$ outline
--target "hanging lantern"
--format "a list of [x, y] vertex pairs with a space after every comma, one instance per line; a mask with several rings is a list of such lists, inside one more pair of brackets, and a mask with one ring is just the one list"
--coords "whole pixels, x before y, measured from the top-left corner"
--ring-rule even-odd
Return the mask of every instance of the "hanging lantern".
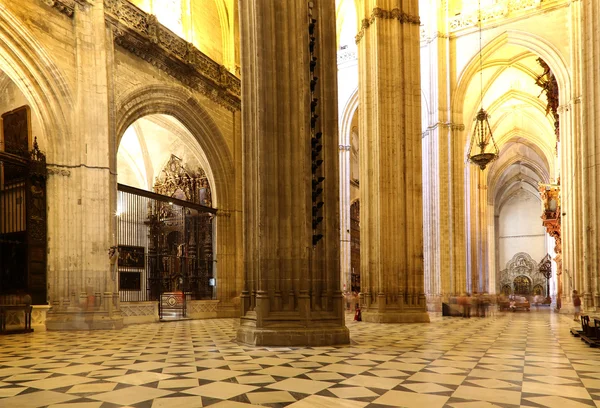
[[[498, 148], [494, 140], [489, 121], [489, 116], [485, 110], [482, 107], [477, 114], [469, 148], [467, 155], [467, 159], [472, 163], [480, 167], [483, 171], [489, 163], [497, 159], [499, 153]], [[492, 151], [486, 152], [487, 145], [493, 147]]]
[[[494, 140], [489, 122], [489, 116], [483, 108], [483, 69], [482, 46], [482, 30], [481, 7], [481, 0], [479, 0], [478, 16], [479, 32], [479, 42], [480, 48], [479, 52], [480, 74], [480, 99], [481, 107], [476, 116], [475, 122], [467, 156], [468, 161], [478, 166], [483, 171], [489, 163], [497, 159], [499, 154], [498, 148]], [[494, 148], [491, 152], [485, 152], [488, 145]], [[474, 152], [474, 145], [476, 147]], [[479, 150], [477, 153], [477, 146]]]

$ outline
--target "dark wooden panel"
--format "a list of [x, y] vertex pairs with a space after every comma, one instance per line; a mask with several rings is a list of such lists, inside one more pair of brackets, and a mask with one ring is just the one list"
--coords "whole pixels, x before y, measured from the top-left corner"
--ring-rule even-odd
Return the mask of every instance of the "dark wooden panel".
[[27, 157], [29, 153], [30, 125], [30, 112], [28, 106], [23, 106], [12, 111], [2, 114], [3, 129], [4, 151], [13, 154], [25, 157]]

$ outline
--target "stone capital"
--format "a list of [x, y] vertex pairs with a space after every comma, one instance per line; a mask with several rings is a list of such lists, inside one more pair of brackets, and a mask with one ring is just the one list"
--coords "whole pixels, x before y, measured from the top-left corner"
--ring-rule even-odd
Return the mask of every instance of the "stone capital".
[[411, 15], [402, 11], [397, 8], [390, 10], [386, 10], [376, 6], [371, 12], [371, 16], [362, 20], [361, 29], [355, 37], [356, 43], [358, 44], [364, 35], [366, 30], [379, 19], [384, 20], [397, 20], [401, 24], [407, 24], [419, 26], [420, 24], [420, 17], [416, 15]]

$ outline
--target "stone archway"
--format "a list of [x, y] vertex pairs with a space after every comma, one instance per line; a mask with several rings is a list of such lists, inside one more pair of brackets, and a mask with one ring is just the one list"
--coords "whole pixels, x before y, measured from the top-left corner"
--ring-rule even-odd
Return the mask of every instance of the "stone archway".
[[0, 68], [17, 86], [29, 102], [33, 111], [39, 115], [42, 135], [37, 135], [41, 144], [40, 148], [46, 152], [48, 162], [61, 164], [67, 159], [66, 150], [70, 132], [66, 113], [73, 110], [73, 99], [69, 88], [59, 69], [44, 49], [36, 41], [23, 24], [4, 7], [0, 7]]
[[126, 129], [138, 119], [148, 115], [161, 114], [172, 116], [180, 122], [193, 134], [201, 148], [205, 153], [213, 172], [216, 189], [215, 198], [220, 208], [229, 208], [235, 199], [233, 181], [234, 171], [233, 158], [226, 141], [220, 130], [208, 112], [194, 96], [184, 88], [159, 84], [137, 88], [117, 101], [115, 111], [120, 113], [116, 121], [116, 145], [117, 147]]
[[[115, 143], [117, 147], [126, 129], [137, 120], [148, 115], [166, 115], [176, 119], [180, 123], [191, 133], [205, 155], [210, 171], [209, 178], [213, 185], [213, 207], [219, 208], [218, 214], [215, 220], [215, 259], [221, 281], [216, 285], [218, 302], [217, 317], [233, 317], [238, 315], [237, 298], [242, 290], [242, 279], [237, 275], [242, 273], [241, 254], [234, 248], [239, 248], [238, 225], [241, 225], [241, 205], [236, 196], [235, 191], [239, 191], [239, 178], [235, 179], [235, 169], [232, 153], [223, 134], [209, 113], [192, 93], [182, 87], [159, 84], [155, 84], [137, 88], [129, 92], [117, 101], [115, 109], [119, 114], [115, 122]], [[116, 154], [113, 164], [116, 168]], [[116, 209], [116, 199], [114, 204]]]

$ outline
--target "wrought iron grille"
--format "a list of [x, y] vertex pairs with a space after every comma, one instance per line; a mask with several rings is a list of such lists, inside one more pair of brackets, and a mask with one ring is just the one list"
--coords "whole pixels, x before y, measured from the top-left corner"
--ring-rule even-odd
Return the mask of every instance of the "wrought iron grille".
[[213, 252], [213, 220], [216, 209], [118, 184], [117, 211], [119, 290], [121, 301], [157, 301], [164, 293], [183, 293], [188, 300], [213, 299], [215, 282]]
[[2, 161], [0, 157], [0, 293], [23, 290], [27, 290], [27, 240], [26, 219], [27, 215], [26, 206], [26, 189], [28, 169], [25, 163]]
[[43, 304], [47, 303], [46, 288], [47, 239], [46, 189], [46, 157], [39, 149], [35, 138], [32, 151], [23, 155], [17, 155], [0, 151], [0, 295], [28, 296], [33, 304]]

